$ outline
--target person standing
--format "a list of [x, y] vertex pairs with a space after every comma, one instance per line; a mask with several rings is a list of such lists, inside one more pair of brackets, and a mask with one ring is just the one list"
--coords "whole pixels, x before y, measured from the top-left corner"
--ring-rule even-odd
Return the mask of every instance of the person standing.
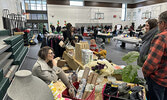
[[135, 33], [134, 30], [134, 28], [135, 24], [133, 22], [129, 29], [130, 33], [130, 37], [133, 37]]
[[82, 26], [81, 29], [81, 33], [83, 36], [84, 30], [84, 26]]
[[57, 25], [56, 31], [59, 33], [61, 30], [61, 26]]
[[53, 34], [55, 30], [55, 26], [51, 24], [50, 27]]
[[160, 13], [158, 20], [158, 25], [160, 33], [152, 40], [151, 45], [150, 51], [148, 56], [142, 68], [143, 73], [147, 83], [149, 92], [149, 96], [148, 100], [167, 100], [167, 11]]
[[145, 61], [148, 54], [151, 42], [154, 37], [158, 32], [158, 28], [157, 24], [158, 24], [156, 19], [150, 19], [146, 21], [146, 25], [145, 26], [146, 32], [144, 36], [142, 38], [141, 36], [142, 42], [142, 46], [140, 48], [140, 56], [138, 57], [137, 64], [142, 67]]
[[50, 33], [46, 30], [46, 26], [44, 25], [43, 25], [43, 35], [48, 34], [46, 33]]
[[94, 32], [93, 35], [96, 42], [96, 38], [98, 34], [98, 27], [97, 25], [94, 29]]

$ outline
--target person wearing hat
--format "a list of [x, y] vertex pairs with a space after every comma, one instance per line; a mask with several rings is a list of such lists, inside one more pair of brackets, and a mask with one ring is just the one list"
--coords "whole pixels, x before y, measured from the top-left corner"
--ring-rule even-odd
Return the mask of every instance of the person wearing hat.
[[99, 58], [106, 58], [107, 51], [105, 50], [105, 46], [104, 45], [106, 44], [102, 43], [99, 48], [100, 50], [100, 52], [98, 52], [94, 51], [94, 55], [95, 53], [98, 57], [99, 55]]

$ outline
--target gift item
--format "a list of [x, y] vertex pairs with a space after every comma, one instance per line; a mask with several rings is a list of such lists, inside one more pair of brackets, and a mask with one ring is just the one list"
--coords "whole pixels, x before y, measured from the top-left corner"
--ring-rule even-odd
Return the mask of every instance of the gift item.
[[52, 82], [48, 85], [51, 90], [54, 97], [54, 100], [66, 100], [63, 98], [62, 97], [60, 93], [62, 92], [58, 91], [58, 88], [60, 87], [55, 87], [53, 82]]
[[90, 70], [90, 68], [86, 67], [83, 74], [82, 78], [80, 82], [79, 87], [77, 91], [76, 98], [81, 99], [84, 92], [84, 90], [86, 86], [87, 82], [86, 83], [88, 75]]
[[130, 84], [132, 85], [125, 83], [113, 83], [111, 84], [107, 83], [106, 86], [105, 84], [102, 92], [103, 94], [103, 100], [109, 99], [110, 100], [128, 100], [126, 99], [135, 100], [145, 100], [144, 98], [144, 94], [143, 87], [139, 86], [134, 85], [136, 84]]
[[77, 61], [82, 62], [82, 49], [89, 49], [89, 45], [87, 41], [83, 42], [77, 43], [75, 45], [75, 59], [77, 59]]
[[87, 49], [82, 49], [82, 63], [85, 64], [86, 64], [93, 61], [93, 52], [91, 50]]
[[71, 74], [72, 82], [72, 83], [77, 82], [78, 78], [76, 72], [74, 70], [72, 76]]
[[[72, 99], [73, 100], [81, 100], [83, 99], [78, 99], [75, 97], [73, 97], [69, 96], [68, 89], [67, 87], [63, 92], [62, 95], [63, 97]], [[93, 89], [93, 90], [89, 96], [85, 99], [83, 100], [95, 100], [95, 89]], [[74, 84], [73, 82], [73, 87], [74, 85], [77, 90], [79, 87], [79, 82], [75, 82]]]
[[58, 70], [58, 75], [57, 73], [58, 76], [61, 80], [66, 86], [68, 89], [69, 87], [69, 95], [72, 97], [76, 96], [75, 95], [75, 91], [76, 91], [75, 87], [71, 84], [69, 80], [65, 74], [64, 71], [60, 70]]
[[33, 76], [31, 72], [27, 70], [20, 70], [15, 73], [15, 79], [14, 77], [13, 81], [9, 87], [7, 91], [8, 96], [12, 99], [15, 100], [23, 100], [24, 97], [24, 100], [54, 100], [53, 94], [52, 93], [47, 84], [37, 77]]
[[[93, 72], [89, 74], [91, 75], [88, 77], [86, 88], [87, 87], [88, 87], [89, 84], [90, 86], [93, 76]], [[82, 99], [85, 99], [87, 95], [88, 91], [85, 90], [84, 94], [83, 95]]]
[[[93, 76], [90, 84], [92, 84], [93, 88], [96, 84], [96, 83], [98, 75], [97, 73], [93, 73]], [[91, 92], [89, 92], [91, 91], [87, 92], [86, 97], [90, 95]]]
[[59, 70], [58, 71], [58, 75], [57, 73], [58, 76], [68, 89], [69, 87], [70, 89], [71, 85], [70, 82], [64, 72], [65, 71]]

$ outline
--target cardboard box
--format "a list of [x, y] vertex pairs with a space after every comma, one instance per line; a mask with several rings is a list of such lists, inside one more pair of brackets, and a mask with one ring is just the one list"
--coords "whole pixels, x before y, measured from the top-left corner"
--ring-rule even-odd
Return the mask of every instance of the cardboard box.
[[69, 52], [73, 52], [74, 54], [74, 47], [72, 46], [67, 46], [66, 49], [67, 54]]
[[82, 62], [82, 49], [89, 49], [89, 45], [87, 41], [83, 41], [85, 42], [81, 41], [83, 42], [77, 43], [75, 45], [75, 59], [79, 61], [80, 62]]
[[82, 63], [85, 64], [86, 64], [93, 61], [93, 52], [91, 50], [87, 49], [82, 49]]
[[67, 60], [61, 60], [63, 59], [57, 61], [57, 66], [59, 67], [63, 67], [65, 65], [66, 61]]

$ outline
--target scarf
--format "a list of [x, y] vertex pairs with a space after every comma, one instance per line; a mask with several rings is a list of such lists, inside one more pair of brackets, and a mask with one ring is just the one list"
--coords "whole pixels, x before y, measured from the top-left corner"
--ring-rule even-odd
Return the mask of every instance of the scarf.
[[154, 37], [158, 32], [158, 27], [156, 27], [152, 29], [148, 32], [141, 38], [142, 40], [142, 46], [140, 48], [140, 55], [138, 61], [138, 65], [142, 66], [145, 61], [146, 57], [148, 54], [150, 48], [151, 42]]

